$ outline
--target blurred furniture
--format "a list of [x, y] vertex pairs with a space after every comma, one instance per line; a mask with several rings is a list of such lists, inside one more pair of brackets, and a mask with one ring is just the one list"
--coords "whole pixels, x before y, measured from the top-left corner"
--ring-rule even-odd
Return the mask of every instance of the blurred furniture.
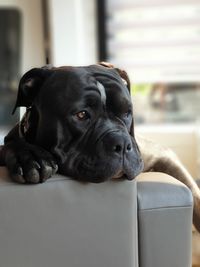
[[0, 267], [20, 267], [24, 266], [31, 267], [99, 267], [123, 267], [187, 267], [191, 266], [192, 201], [192, 197], [188, 188], [173, 178], [161, 173], [143, 173], [134, 181], [117, 180], [96, 184], [77, 182], [63, 176], [57, 175], [43, 184], [33, 185], [21, 185], [13, 183], [9, 178], [6, 168], [0, 167], [0, 213]]
[[4, 135], [18, 122], [20, 115], [22, 116], [24, 108], [18, 109], [13, 116], [11, 115], [16, 100], [18, 84], [21, 75], [31, 68], [44, 65], [47, 61], [46, 57], [47, 57], [45, 48], [44, 31], [44, 22], [42, 6], [43, 1], [39, 0], [30, 1], [28, 5], [26, 0], [0, 0], [0, 63], [1, 61], [0, 70], [0, 142]]

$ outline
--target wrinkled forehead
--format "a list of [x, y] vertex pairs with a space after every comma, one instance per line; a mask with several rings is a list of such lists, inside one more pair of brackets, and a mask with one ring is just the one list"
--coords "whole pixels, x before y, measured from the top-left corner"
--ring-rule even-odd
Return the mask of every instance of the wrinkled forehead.
[[106, 102], [107, 106], [112, 107], [112, 109], [120, 111], [122, 108], [122, 110], [127, 107], [131, 107], [132, 105], [131, 101], [131, 97], [128, 89], [119, 75], [110, 75], [110, 73], [106, 74], [97, 73], [99, 74], [95, 76], [98, 81], [103, 87], [105, 91], [106, 98]]
[[57, 74], [59, 75], [58, 80], [59, 80], [64, 84], [68, 85], [76, 91], [82, 89], [86, 88], [94, 87], [98, 88], [99, 92], [102, 93], [103, 87], [106, 95], [110, 90], [115, 90], [115, 93], [122, 93], [128, 96], [129, 96], [129, 94], [128, 89], [123, 80], [115, 69], [109, 69], [101, 66], [95, 65], [90, 65], [92, 66], [84, 67], [72, 67], [65, 70], [59, 69]]
[[105, 88], [107, 96], [108, 95], [112, 93], [113, 94], [123, 95], [125, 97], [130, 98], [130, 94], [127, 86], [127, 82], [120, 76], [118, 71], [116, 69], [112, 68], [107, 68], [102, 66], [96, 65], [92, 65], [88, 67], [90, 70], [90, 71], [97, 81], [98, 80]]
[[70, 73], [71, 74], [71, 78], [69, 84], [73, 91], [73, 89], [78, 92], [78, 98], [81, 98], [84, 94], [84, 97], [92, 96], [92, 95], [97, 97], [101, 99], [102, 104], [106, 104], [107, 93], [106, 92], [106, 83], [104, 83], [102, 79], [97, 79], [92, 72], [88, 71], [88, 69], [83, 67], [73, 69], [75, 70]]
[[77, 85], [77, 83], [82, 85], [82, 87], [86, 87], [86, 86], [91, 84], [92, 83], [96, 84], [98, 81], [106, 87], [108, 87], [115, 86], [119, 88], [119, 90], [123, 90], [127, 91], [127, 88], [124, 82], [124, 81], [119, 74], [115, 69], [109, 69], [101, 66], [95, 65], [90, 65], [92, 66], [84, 67], [72, 67], [70, 71], [68, 71], [68, 75], [70, 76], [72, 85], [75, 80]]
[[[72, 103], [81, 101], [90, 97], [91, 101], [95, 98], [100, 99], [102, 104], [109, 103], [115, 105], [119, 105], [119, 101], [126, 103], [130, 102], [130, 96], [127, 88], [119, 75], [116, 71], [107, 70], [101, 68], [91, 67], [71, 67], [67, 69], [57, 69], [53, 75], [49, 79], [45, 87], [48, 92], [52, 91], [52, 101], [56, 101], [58, 103]], [[44, 98], [46, 102], [46, 94], [44, 93]]]
[[77, 92], [80, 98], [84, 93], [84, 97], [85, 96], [92, 94], [96, 94], [101, 97], [102, 102], [104, 102], [105, 104], [106, 98], [106, 90], [104, 84], [91, 73], [87, 68], [83, 67], [75, 67], [69, 74], [69, 81], [68, 85], [71, 89], [72, 90], [77, 91]]

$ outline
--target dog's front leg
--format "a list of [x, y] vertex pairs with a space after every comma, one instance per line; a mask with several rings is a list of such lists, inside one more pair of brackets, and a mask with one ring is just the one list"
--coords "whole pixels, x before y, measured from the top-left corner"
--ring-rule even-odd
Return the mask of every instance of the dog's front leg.
[[4, 162], [8, 169], [11, 177], [14, 181], [21, 183], [39, 183], [43, 182], [51, 177], [57, 170], [57, 166], [55, 161], [52, 155], [48, 152], [42, 148], [33, 144], [28, 143], [24, 138], [20, 137], [18, 127], [19, 129], [19, 125], [16, 125], [9, 133], [5, 138], [1, 153], [2, 157], [2, 162]]

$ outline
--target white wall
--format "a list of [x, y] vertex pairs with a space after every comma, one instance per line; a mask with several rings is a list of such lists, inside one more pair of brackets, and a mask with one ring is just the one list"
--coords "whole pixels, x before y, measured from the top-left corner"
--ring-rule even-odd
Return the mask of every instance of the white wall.
[[199, 154], [200, 150], [198, 145], [200, 138], [200, 132], [196, 131], [199, 129], [194, 125], [178, 125], [180, 126], [172, 125], [166, 125], [158, 126], [137, 126], [136, 131], [146, 138], [156, 142], [164, 146], [172, 149], [178, 156], [190, 173], [195, 179], [200, 177], [200, 168]]
[[95, 5], [95, 0], [49, 0], [48, 3], [49, 9], [50, 43], [51, 58], [52, 64], [56, 66], [63, 65], [83, 65], [92, 64], [97, 61], [96, 34], [96, 28]]

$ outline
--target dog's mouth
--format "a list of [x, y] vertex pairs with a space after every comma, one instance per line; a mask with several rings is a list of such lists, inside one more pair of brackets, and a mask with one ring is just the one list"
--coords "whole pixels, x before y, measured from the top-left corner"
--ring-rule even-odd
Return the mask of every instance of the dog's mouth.
[[[125, 179], [129, 180], [133, 180], [143, 169], [143, 162], [141, 159], [137, 159], [137, 163], [131, 162], [119, 160], [112, 161], [108, 159], [107, 161], [103, 160], [90, 160], [82, 158], [77, 159], [69, 164], [65, 163], [58, 167], [61, 174], [66, 175], [73, 177], [73, 179], [85, 182], [100, 183], [109, 180]], [[71, 168], [68, 168], [70, 164]]]
[[124, 170], [120, 170], [112, 177], [110, 178], [113, 179], [122, 179], [125, 175], [123, 171]]

